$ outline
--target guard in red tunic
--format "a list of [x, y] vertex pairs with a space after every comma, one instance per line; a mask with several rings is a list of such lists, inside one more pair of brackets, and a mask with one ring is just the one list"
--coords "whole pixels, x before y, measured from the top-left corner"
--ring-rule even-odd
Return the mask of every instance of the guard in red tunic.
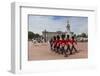
[[57, 46], [56, 40], [56, 36], [54, 36], [53, 39], [53, 51], [56, 51], [56, 44]]
[[64, 54], [64, 58], [65, 57], [69, 56], [66, 54], [65, 46], [66, 44], [65, 35], [62, 35], [61, 46], [61, 54]]
[[66, 44], [67, 48], [65, 52], [67, 53], [68, 52], [72, 53], [71, 52], [70, 46], [71, 42], [71, 41], [69, 37], [69, 35], [67, 35], [66, 42]]
[[77, 45], [77, 43], [75, 39], [74, 40], [74, 36], [72, 36], [71, 43], [71, 51], [70, 53], [71, 55], [73, 50], [75, 50], [75, 52], [79, 53], [78, 52], [76, 48], [75, 45]]
[[61, 36], [57, 35], [56, 46], [56, 51], [59, 55], [60, 53], [60, 44], [61, 42], [60, 37]]

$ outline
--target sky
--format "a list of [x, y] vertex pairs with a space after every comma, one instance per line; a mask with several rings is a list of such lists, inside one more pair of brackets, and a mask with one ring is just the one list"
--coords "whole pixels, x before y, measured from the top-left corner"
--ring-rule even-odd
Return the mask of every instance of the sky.
[[70, 28], [71, 32], [73, 32], [77, 34], [79, 34], [83, 32], [86, 33], [88, 32], [88, 17], [74, 16], [50, 16], [36, 15], [29, 15], [28, 17], [28, 21], [29, 31], [31, 31], [35, 33], [41, 34], [42, 36], [42, 30], [43, 32], [46, 28], [46, 31], [53, 32], [59, 31], [63, 31], [63, 32], [67, 31], [66, 27], [67, 25], [67, 21], [68, 19], [70, 24]]

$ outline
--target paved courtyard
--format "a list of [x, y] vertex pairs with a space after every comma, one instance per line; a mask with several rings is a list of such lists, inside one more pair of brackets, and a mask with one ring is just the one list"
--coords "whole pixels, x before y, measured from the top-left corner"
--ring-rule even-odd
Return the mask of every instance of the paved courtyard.
[[28, 59], [29, 61], [36, 60], [49, 60], [62, 59], [73, 59], [86, 58], [88, 57], [88, 43], [87, 42], [83, 42], [82, 44], [82, 42], [78, 43], [79, 53], [76, 53], [72, 55], [67, 56], [69, 57], [64, 57], [64, 55], [56, 53], [50, 50], [50, 45], [47, 43], [41, 43], [33, 44], [30, 40], [28, 43], [29, 50], [28, 48]]

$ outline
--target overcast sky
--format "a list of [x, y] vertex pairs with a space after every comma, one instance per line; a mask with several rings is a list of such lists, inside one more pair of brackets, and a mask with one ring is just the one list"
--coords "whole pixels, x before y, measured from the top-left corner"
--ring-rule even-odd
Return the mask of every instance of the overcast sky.
[[48, 31], [52, 32], [59, 31], [63, 31], [63, 32], [67, 31], [66, 28], [67, 24], [67, 20], [69, 20], [70, 26], [71, 31], [77, 34], [84, 32], [87, 33], [88, 31], [88, 17], [84, 17], [74, 16], [41, 16], [29, 15], [29, 25], [28, 23], [29, 27], [29, 31], [31, 31], [35, 33], [42, 34], [42, 31], [46, 29]]

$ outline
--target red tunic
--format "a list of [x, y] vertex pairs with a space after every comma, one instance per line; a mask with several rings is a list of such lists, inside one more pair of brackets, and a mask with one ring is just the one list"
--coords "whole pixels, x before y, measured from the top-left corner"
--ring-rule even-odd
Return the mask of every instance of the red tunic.
[[57, 40], [56, 43], [57, 46], [60, 46], [61, 40]]
[[77, 44], [76, 40], [72, 39], [71, 42], [71, 44], [75, 44], [73, 43]]
[[66, 45], [68, 45], [72, 42], [71, 41], [70, 39], [66, 39]]
[[57, 40], [54, 40], [53, 42], [54, 46], [56, 46]]
[[61, 40], [60, 44], [62, 45], [60, 46], [65, 46], [66, 44], [66, 40]]

